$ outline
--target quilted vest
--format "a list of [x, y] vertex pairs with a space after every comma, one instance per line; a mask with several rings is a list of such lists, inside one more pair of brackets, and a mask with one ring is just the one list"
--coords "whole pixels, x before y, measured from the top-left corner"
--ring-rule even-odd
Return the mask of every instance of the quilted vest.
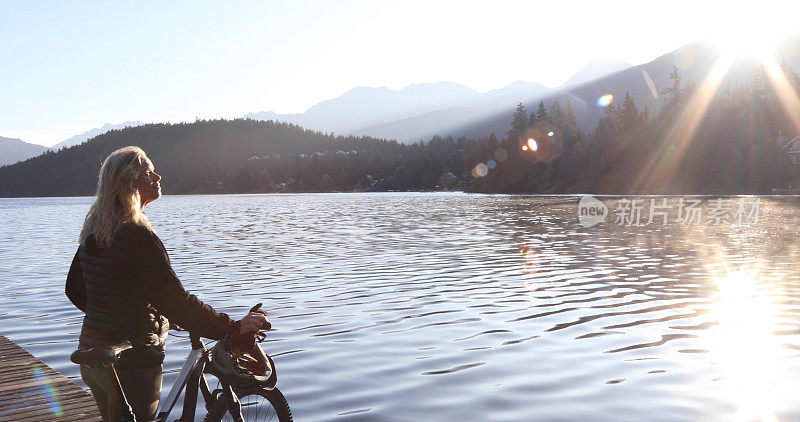
[[163, 351], [169, 325], [168, 321], [146, 300], [137, 270], [137, 264], [132, 258], [137, 246], [129, 232], [136, 229], [125, 224], [117, 232], [111, 245], [106, 248], [99, 248], [91, 237], [79, 248], [79, 257], [86, 288], [86, 311], [83, 323], [85, 332], [91, 332], [94, 336], [115, 341], [128, 340], [136, 348], [147, 347]]

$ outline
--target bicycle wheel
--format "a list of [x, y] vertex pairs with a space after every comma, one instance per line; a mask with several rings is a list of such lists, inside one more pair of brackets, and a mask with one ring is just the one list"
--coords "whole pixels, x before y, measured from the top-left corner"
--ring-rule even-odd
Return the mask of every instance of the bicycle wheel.
[[[263, 421], [286, 422], [292, 422], [292, 416], [287, 400], [277, 387], [271, 390], [261, 389], [251, 389], [236, 391], [236, 393], [242, 406], [242, 414], [245, 422]], [[209, 412], [205, 420], [206, 422], [233, 421], [233, 418], [228, 411], [228, 403], [224, 398], [220, 398]]]

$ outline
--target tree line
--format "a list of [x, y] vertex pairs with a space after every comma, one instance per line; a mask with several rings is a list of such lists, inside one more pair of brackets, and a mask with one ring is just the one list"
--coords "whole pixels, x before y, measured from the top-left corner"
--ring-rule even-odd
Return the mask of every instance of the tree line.
[[[13, 165], [0, 167], [0, 197], [93, 195], [99, 168], [106, 154], [125, 145], [138, 145], [148, 153], [163, 178], [164, 191], [170, 194], [361, 191], [419, 191], [445, 189], [492, 193], [764, 193], [775, 187], [798, 186], [798, 175], [777, 137], [797, 135], [779, 96], [762, 70], [750, 84], [733, 86], [725, 83], [713, 93], [703, 93], [695, 84], [683, 84], [676, 68], [671, 75], [672, 84], [661, 91], [658, 110], [640, 109], [629, 94], [605, 105], [605, 115], [590, 136], [581, 132], [570, 98], [548, 104], [539, 102], [529, 113], [521, 102], [515, 107], [507, 134], [476, 139], [435, 136], [426, 142], [407, 144], [367, 137], [339, 136], [304, 129], [293, 124], [244, 119], [226, 120], [201, 120], [191, 123], [146, 125], [111, 131], [80, 145], [45, 154]], [[782, 69], [795, 96], [800, 89], [800, 77], [785, 64]], [[706, 94], [710, 95], [701, 110], [696, 99]]]
[[137, 145], [144, 149], [163, 178], [162, 187], [167, 194], [213, 193], [246, 193], [282, 191], [289, 192], [351, 191], [358, 190], [434, 190], [444, 181], [446, 188], [463, 188], [460, 176], [464, 167], [464, 157], [474, 154], [484, 140], [441, 138], [409, 145], [367, 137], [339, 136], [304, 129], [293, 124], [243, 119], [229, 120], [201, 120], [191, 123], [169, 124], [152, 124], [110, 131], [80, 145], [41, 155], [13, 165], [0, 167], [0, 197], [93, 195], [96, 186], [98, 171], [104, 158], [115, 149], [128, 145]]
[[[784, 149], [785, 142], [799, 135], [791, 120], [800, 110], [788, 109], [781, 97], [797, 96], [800, 91], [800, 76], [784, 62], [781, 69], [788, 83], [780, 88], [788, 92], [780, 92], [763, 70], [757, 72], [751, 83], [733, 86], [726, 80], [709, 93], [694, 84], [684, 84], [676, 67], [670, 75], [671, 85], [662, 89], [658, 109], [655, 113], [646, 107], [640, 109], [629, 94], [605, 107], [605, 114], [589, 138], [578, 129], [569, 97], [564, 107], [555, 101], [548, 110], [541, 102], [536, 110], [528, 113], [521, 102], [513, 114], [508, 136], [496, 145], [489, 143], [478, 160], [491, 161], [494, 169], [472, 181], [477, 190], [489, 192], [564, 193], [594, 193], [617, 194], [640, 193], [706, 193], [713, 194], [768, 193], [774, 188], [800, 185], [798, 170]], [[511, 157], [500, 162], [491, 154], [498, 149], [516, 152]]]

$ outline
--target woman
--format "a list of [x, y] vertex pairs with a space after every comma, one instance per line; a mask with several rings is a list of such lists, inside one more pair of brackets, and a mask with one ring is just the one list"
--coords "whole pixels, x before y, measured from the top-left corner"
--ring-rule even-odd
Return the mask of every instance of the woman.
[[[225, 313], [219, 313], [186, 291], [171, 268], [167, 253], [143, 211], [144, 207], [161, 196], [160, 177], [142, 149], [130, 146], [112, 152], [102, 163], [95, 201], [87, 215], [80, 235], [80, 244], [69, 271], [66, 284], [66, 295], [85, 315], [78, 345], [84, 348], [114, 344], [126, 339], [134, 346], [120, 355], [118, 374], [124, 390], [138, 420], [152, 420], [157, 410], [161, 387], [165, 343], [170, 320], [198, 335], [218, 340], [226, 335], [253, 332], [267, 324], [266, 317], [257, 313], [250, 313], [239, 321], [233, 321]], [[81, 376], [90, 388], [105, 421], [118, 420], [119, 404], [106, 370], [81, 365]]]

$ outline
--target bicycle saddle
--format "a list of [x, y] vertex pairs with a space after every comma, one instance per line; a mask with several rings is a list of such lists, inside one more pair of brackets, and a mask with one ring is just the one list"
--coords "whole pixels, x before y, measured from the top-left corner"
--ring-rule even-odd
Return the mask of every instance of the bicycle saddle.
[[102, 366], [109, 366], [115, 364], [121, 352], [131, 348], [133, 346], [127, 341], [122, 341], [116, 344], [107, 346], [88, 348], [80, 348], [71, 354], [70, 359], [73, 363], [87, 365], [95, 367]]

